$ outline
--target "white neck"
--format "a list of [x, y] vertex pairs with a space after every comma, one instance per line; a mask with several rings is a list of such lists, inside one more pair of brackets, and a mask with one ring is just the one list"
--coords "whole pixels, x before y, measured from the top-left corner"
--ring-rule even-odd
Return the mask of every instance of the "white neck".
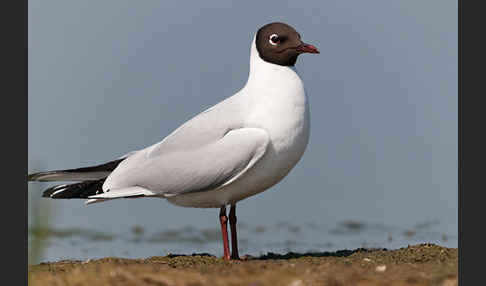
[[283, 66], [264, 61], [260, 56], [256, 48], [256, 36], [254, 36], [251, 47], [250, 58], [250, 68], [248, 80], [247, 85], [252, 85], [255, 81], [260, 83], [263, 81], [274, 80], [282, 77], [282, 75], [297, 75], [299, 78], [297, 71], [295, 67]]
[[[261, 128], [267, 131], [272, 141], [272, 152], [284, 154], [280, 159], [283, 165], [287, 164], [292, 165], [296, 163], [305, 149], [309, 135], [309, 116], [308, 103], [304, 88], [303, 83], [293, 67], [283, 66], [267, 62], [260, 58], [255, 43], [254, 38], [251, 48], [250, 65], [250, 69], [248, 81], [244, 88], [242, 93], [247, 99], [248, 108], [246, 112], [245, 124], [249, 126]], [[285, 170], [290, 170], [290, 167]]]

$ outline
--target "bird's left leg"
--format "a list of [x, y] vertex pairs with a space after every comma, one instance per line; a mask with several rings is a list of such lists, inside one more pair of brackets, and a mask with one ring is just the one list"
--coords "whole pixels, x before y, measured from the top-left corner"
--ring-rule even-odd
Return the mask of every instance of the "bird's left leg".
[[236, 222], [237, 224], [236, 209], [236, 204], [232, 204], [230, 210], [229, 214], [229, 218], [231, 233], [231, 244], [232, 250], [231, 255], [231, 259], [239, 259], [238, 246], [237, 237]]

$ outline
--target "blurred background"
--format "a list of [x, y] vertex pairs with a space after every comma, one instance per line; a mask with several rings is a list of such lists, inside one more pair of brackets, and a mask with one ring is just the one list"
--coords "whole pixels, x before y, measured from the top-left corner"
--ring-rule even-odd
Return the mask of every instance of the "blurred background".
[[[238, 203], [240, 254], [258, 255], [268, 252], [307, 251], [331, 251], [345, 248], [372, 247], [397, 248], [420, 242], [430, 242], [457, 248], [457, 167], [457, 101], [457, 1], [448, 0], [372, 1], [346, 0], [312, 1], [140, 1], [117, 0], [97, 1], [29, 0], [28, 144], [29, 172], [85, 166], [102, 163], [158, 142], [191, 117], [238, 91], [247, 81], [250, 43], [258, 28], [272, 21], [283, 21], [295, 27], [306, 41], [318, 47], [322, 54], [300, 56], [296, 66], [303, 80], [310, 100], [311, 118], [311, 137], [307, 150], [300, 162], [282, 182], [261, 194]], [[109, 256], [144, 257], [174, 253], [207, 252], [222, 256], [217, 209], [180, 208], [160, 199], [118, 200], [86, 207], [81, 200], [50, 200], [41, 198], [41, 191], [53, 184], [29, 182], [29, 251], [32, 263], [65, 259], [85, 259]]]

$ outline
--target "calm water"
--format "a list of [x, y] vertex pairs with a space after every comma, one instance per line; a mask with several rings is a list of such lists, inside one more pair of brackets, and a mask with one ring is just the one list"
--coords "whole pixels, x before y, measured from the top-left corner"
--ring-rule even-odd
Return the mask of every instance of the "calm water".
[[[35, 238], [41, 239], [45, 244], [45, 249], [39, 261], [56, 261], [64, 259], [76, 259], [83, 260], [110, 256], [136, 258], [173, 254], [209, 253], [218, 256], [222, 255], [221, 235], [217, 218], [218, 213], [216, 209], [201, 210], [173, 207], [162, 200], [152, 199], [128, 200], [113, 202], [104, 206], [96, 205], [86, 207], [79, 201], [54, 201], [45, 199], [39, 204], [44, 210], [48, 209], [52, 215], [49, 226], [43, 234], [31, 225], [29, 229], [29, 244]], [[457, 234], [449, 231], [447, 222], [439, 219], [425, 220], [409, 225], [388, 225], [378, 221], [363, 221], [358, 217], [342, 221], [341, 217], [346, 217], [345, 213], [338, 215], [334, 219], [319, 217], [318, 209], [314, 220], [305, 221], [298, 218], [298, 212], [293, 214], [293, 219], [283, 220], [277, 217], [272, 217], [272, 209], [268, 208], [265, 213], [268, 217], [258, 220], [245, 218], [246, 208], [251, 208], [251, 203], [240, 203], [238, 229], [240, 254], [259, 255], [269, 252], [282, 253], [291, 252], [320, 252], [363, 247], [382, 248], [397, 248], [417, 243], [430, 242], [450, 247], [457, 247]], [[179, 219], [178, 212], [189, 212]]]

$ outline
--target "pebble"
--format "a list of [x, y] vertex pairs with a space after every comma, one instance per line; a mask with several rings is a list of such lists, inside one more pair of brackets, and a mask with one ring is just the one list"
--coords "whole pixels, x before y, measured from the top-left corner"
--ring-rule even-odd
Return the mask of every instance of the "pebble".
[[371, 259], [367, 258], [362, 259], [367, 262], [371, 262]]
[[457, 286], [458, 284], [458, 280], [457, 278], [453, 278], [451, 279], [447, 279], [440, 285], [443, 286]]
[[289, 285], [290, 286], [304, 286], [304, 284], [302, 280], [297, 279], [297, 280], [292, 281]]
[[386, 271], [386, 265], [380, 265], [376, 267], [375, 270], [377, 272], [382, 272]]

